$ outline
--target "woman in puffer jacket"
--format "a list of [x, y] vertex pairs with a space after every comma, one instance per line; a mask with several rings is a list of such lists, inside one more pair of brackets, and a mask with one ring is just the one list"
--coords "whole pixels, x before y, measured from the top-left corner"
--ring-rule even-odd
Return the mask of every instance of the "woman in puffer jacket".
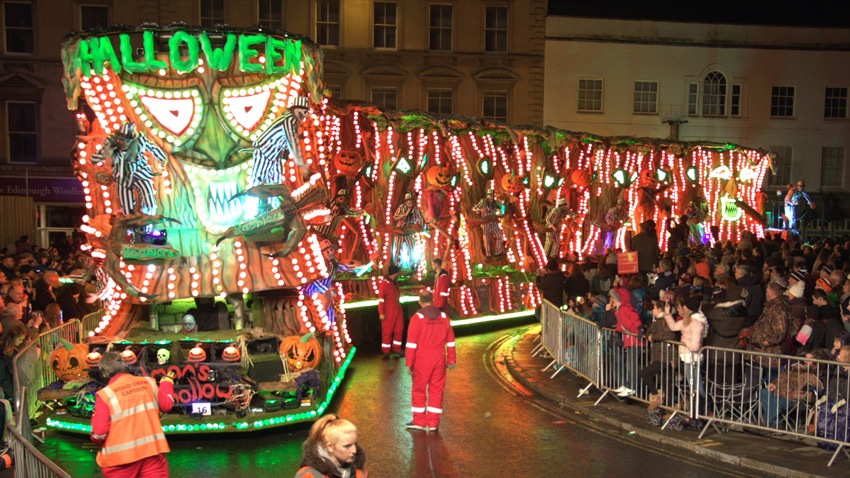
[[687, 297], [679, 297], [677, 301], [678, 313], [683, 319], [677, 322], [673, 317], [671, 307], [667, 307], [664, 318], [670, 330], [681, 332], [681, 344], [679, 348], [679, 356], [685, 367], [685, 374], [690, 387], [693, 391], [693, 384], [698, 383], [698, 392], [701, 397], [706, 397], [706, 391], [704, 381], [700, 379], [699, 374], [701, 359], [700, 351], [704, 339], [707, 334], [707, 318], [700, 310], [701, 296], [691, 296]]

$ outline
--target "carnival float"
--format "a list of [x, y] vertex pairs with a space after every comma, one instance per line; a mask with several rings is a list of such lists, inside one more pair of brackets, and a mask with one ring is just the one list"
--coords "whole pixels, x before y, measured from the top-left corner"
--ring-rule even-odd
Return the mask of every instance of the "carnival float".
[[[414, 111], [396, 111], [327, 97], [322, 86], [322, 51], [308, 39], [277, 31], [147, 25], [71, 34], [62, 47], [68, 108], [77, 116], [73, 166], [84, 188], [87, 212], [82, 225], [94, 263], [90, 272], [104, 307], [80, 344], [58, 343], [49, 360], [57, 382], [39, 391], [39, 399], [51, 404], [48, 426], [87, 433], [95, 392], [100, 386], [96, 363], [106, 350], [118, 350], [135, 373], [157, 377], [175, 371], [179, 406], [161, 419], [166, 433], [244, 431], [314, 419], [324, 413], [354, 354], [345, 311], [374, 303], [381, 277], [392, 263], [404, 270], [401, 285], [411, 295], [434, 282], [428, 261], [440, 258], [451, 277], [449, 309], [455, 324], [526, 315], [542, 301], [533, 284], [533, 274], [550, 256], [583, 258], [598, 252], [601, 236], [610, 231], [614, 246], [622, 250], [639, 223], [653, 220], [664, 248], [667, 227], [686, 217], [700, 225], [695, 241], [738, 240], [745, 231], [763, 235], [761, 185], [771, 161], [767, 153], [735, 145], [608, 137]], [[621, 228], [606, 232], [603, 217], [619, 203], [629, 219]], [[566, 211], [553, 225], [551, 211]]]

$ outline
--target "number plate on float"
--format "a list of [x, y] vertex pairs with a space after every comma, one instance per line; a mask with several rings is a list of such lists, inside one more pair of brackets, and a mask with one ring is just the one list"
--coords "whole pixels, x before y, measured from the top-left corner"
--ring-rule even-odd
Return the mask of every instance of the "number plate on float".
[[207, 402], [197, 402], [192, 404], [192, 414], [194, 415], [196, 414], [208, 416], [211, 415], [211, 404]]

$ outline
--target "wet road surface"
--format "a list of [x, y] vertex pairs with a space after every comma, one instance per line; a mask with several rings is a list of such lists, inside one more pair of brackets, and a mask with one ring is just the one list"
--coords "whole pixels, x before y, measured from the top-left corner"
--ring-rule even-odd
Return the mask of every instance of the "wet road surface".
[[[365, 448], [370, 476], [378, 478], [433, 477], [468, 477], [641, 476], [686, 478], [691, 477], [756, 476], [724, 464], [715, 465], [703, 457], [688, 456], [680, 449], [663, 449], [660, 444], [629, 436], [606, 425], [596, 424], [585, 416], [563, 411], [551, 402], [531, 395], [508, 377], [499, 362], [499, 351], [522, 327], [457, 337], [458, 367], [448, 373], [443, 417], [439, 433], [406, 430], [403, 425], [410, 420], [410, 376], [402, 361], [381, 359], [380, 354], [360, 348], [348, 372], [344, 387], [339, 391], [329, 410], [353, 421], [360, 428], [360, 444]], [[302, 443], [307, 434], [309, 423], [243, 435], [192, 437], [168, 437], [172, 452], [168, 455], [171, 477], [293, 477], [298, 468]], [[41, 450], [75, 477], [102, 476], [94, 460], [97, 449], [87, 438], [50, 431]]]

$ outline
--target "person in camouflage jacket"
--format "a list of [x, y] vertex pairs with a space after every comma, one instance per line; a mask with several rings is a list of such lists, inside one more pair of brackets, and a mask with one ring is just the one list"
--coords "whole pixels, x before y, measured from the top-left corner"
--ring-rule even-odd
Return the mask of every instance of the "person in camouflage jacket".
[[[752, 329], [752, 334], [746, 350], [762, 353], [783, 354], [789, 329], [791, 307], [783, 293], [782, 287], [776, 283], [771, 283], [767, 285], [766, 298], [766, 303], [762, 312]], [[769, 363], [760, 361], [764, 366], [778, 367], [778, 360], [774, 359]]]

